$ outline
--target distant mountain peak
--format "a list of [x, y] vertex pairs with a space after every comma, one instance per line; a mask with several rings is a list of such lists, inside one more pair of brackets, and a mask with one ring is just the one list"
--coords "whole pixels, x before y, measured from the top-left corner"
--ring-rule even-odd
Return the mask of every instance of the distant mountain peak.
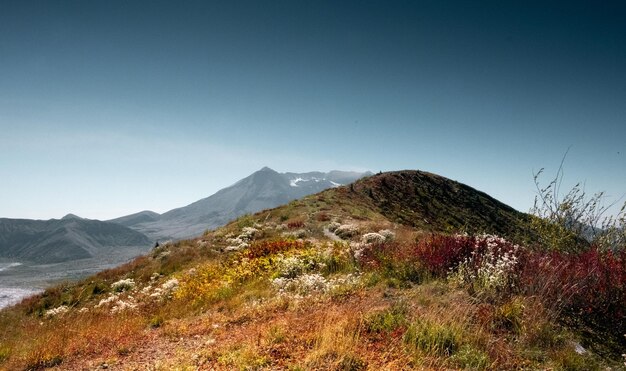
[[114, 219], [109, 221], [124, 225], [145, 234], [155, 240], [180, 239], [200, 235], [206, 230], [220, 226], [246, 213], [251, 213], [285, 204], [293, 200], [328, 189], [351, 183], [367, 174], [347, 171], [335, 171], [328, 173], [317, 171], [302, 173], [280, 173], [266, 166], [261, 169], [212, 195], [185, 206], [171, 210], [161, 215], [138, 213]]
[[61, 218], [61, 220], [67, 220], [76, 219], [80, 220], [85, 219], [71, 213], [68, 213], [68, 214]]

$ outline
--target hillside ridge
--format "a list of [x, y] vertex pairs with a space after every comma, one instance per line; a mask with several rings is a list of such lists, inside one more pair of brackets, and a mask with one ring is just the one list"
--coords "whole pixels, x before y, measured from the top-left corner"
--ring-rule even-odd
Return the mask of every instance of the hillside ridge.
[[454, 232], [463, 231], [471, 233], [486, 232], [509, 236], [521, 233], [524, 228], [523, 224], [528, 215], [520, 212], [483, 192], [464, 184], [433, 173], [417, 170], [402, 170], [377, 174], [358, 181], [348, 187], [350, 191], [358, 194], [389, 219], [406, 225], [425, 230]]
[[[17, 369], [181, 369], [355, 370], [378, 369], [621, 369], [626, 317], [624, 292], [626, 256], [592, 250], [579, 254], [561, 253], [515, 243], [511, 238], [525, 234], [525, 215], [475, 189], [437, 175], [420, 171], [399, 171], [369, 176], [350, 185], [335, 187], [241, 217], [193, 239], [164, 243], [133, 261], [78, 282], [57, 286], [0, 312], [0, 368]], [[496, 235], [499, 230], [511, 236]]]
[[266, 166], [259, 170], [229, 186], [218, 191], [212, 195], [191, 203], [185, 206], [173, 209], [159, 215], [140, 213], [114, 219], [109, 221], [121, 223], [149, 236], [152, 240], [176, 240], [193, 237], [201, 234], [208, 229], [216, 228], [242, 215], [281, 205], [304, 196], [349, 183], [371, 173], [350, 172], [334, 170], [328, 173], [319, 172], [297, 173], [280, 173]]

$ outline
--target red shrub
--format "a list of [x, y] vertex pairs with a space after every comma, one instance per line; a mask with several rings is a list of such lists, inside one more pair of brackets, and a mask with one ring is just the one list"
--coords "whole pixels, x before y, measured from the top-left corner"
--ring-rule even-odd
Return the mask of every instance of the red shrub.
[[304, 222], [300, 220], [296, 220], [298, 221], [294, 221], [288, 222], [287, 227], [290, 229], [294, 229], [303, 228], [304, 226]]
[[588, 324], [602, 327], [620, 334], [626, 333], [626, 251], [616, 253], [599, 251], [596, 247], [578, 254], [573, 254], [554, 252], [549, 254], [539, 253], [529, 253], [524, 262], [521, 275], [522, 289], [526, 294], [540, 297], [545, 304], [576, 318]]
[[499, 256], [505, 253], [514, 253], [517, 257], [518, 251], [517, 246], [498, 237], [488, 235], [478, 236], [443, 235], [433, 234], [413, 245], [402, 245], [395, 243], [388, 243], [370, 246], [363, 250], [359, 260], [362, 265], [368, 268], [388, 267], [412, 265], [419, 269], [426, 270], [428, 274], [440, 277], [444, 277], [470, 257], [473, 257], [472, 262], [477, 270], [480, 267], [483, 255], [491, 247], [491, 254]]
[[406, 262], [406, 259], [401, 259], [399, 255], [398, 256], [400, 246], [396, 243], [385, 243], [383, 244], [373, 244], [364, 246], [361, 252], [357, 257], [359, 264], [366, 269], [375, 270], [380, 268], [383, 266], [388, 266], [391, 264]]
[[316, 216], [316, 220], [322, 222], [330, 221], [331, 219], [331, 217], [325, 212], [319, 212]]
[[359, 260], [363, 267], [371, 269], [384, 269], [389, 272], [399, 271], [402, 277], [417, 274], [412, 270], [426, 270], [429, 274], [443, 278], [471, 256], [472, 267], [478, 269], [481, 265], [488, 251], [492, 258], [506, 253], [515, 255], [516, 261], [514, 278], [515, 282], [511, 292], [539, 298], [545, 306], [585, 324], [611, 332], [621, 338], [626, 331], [626, 251], [606, 252], [593, 248], [580, 253], [550, 252], [530, 251], [493, 236], [458, 236], [432, 235], [413, 245], [385, 244], [371, 246], [363, 250]]
[[436, 276], [446, 276], [450, 270], [455, 268], [472, 253], [476, 244], [476, 238], [469, 236], [432, 235], [427, 238], [420, 240], [414, 247], [414, 255], [427, 270], [432, 274]]

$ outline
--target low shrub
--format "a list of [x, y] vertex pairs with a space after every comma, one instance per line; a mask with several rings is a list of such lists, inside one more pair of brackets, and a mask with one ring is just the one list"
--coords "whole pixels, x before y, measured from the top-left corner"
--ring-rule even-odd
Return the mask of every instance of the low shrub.
[[450, 359], [455, 365], [463, 369], [479, 370], [486, 369], [490, 366], [490, 362], [489, 355], [483, 351], [466, 344], [460, 347], [459, 349]]
[[7, 346], [2, 345], [1, 347], [0, 345], [0, 363], [4, 362], [7, 358], [8, 359], [11, 353], [11, 351], [9, 347]]
[[130, 279], [123, 279], [115, 282], [111, 284], [111, 289], [116, 292], [122, 292], [128, 290], [129, 290], [135, 287], [135, 282], [134, 280], [129, 278]]
[[522, 334], [524, 327], [524, 316], [525, 306], [523, 301], [521, 298], [517, 297], [497, 307], [494, 314], [493, 323], [495, 328], [512, 332], [515, 334]]
[[303, 228], [305, 223], [301, 220], [294, 220], [296, 221], [291, 221], [287, 223], [287, 227], [290, 229], [296, 229]]
[[385, 236], [381, 235], [382, 234], [371, 232], [373, 233], [367, 233], [362, 236], [362, 243], [371, 244], [381, 244], [385, 242], [386, 242], [386, 240]]
[[344, 224], [346, 225], [341, 225], [337, 227], [334, 231], [335, 234], [339, 237], [343, 239], [348, 239], [353, 237], [359, 234], [359, 230], [357, 226], [353, 224]]
[[365, 327], [368, 332], [375, 333], [384, 333], [388, 334], [393, 332], [402, 327], [407, 326], [406, 311], [406, 307], [400, 304], [396, 304], [387, 310], [380, 312], [376, 312], [371, 314], [365, 318]]
[[244, 345], [242, 346], [236, 346], [218, 356], [217, 360], [220, 365], [228, 367], [229, 369], [250, 370], [256, 370], [261, 369], [267, 366], [271, 363], [269, 358], [260, 354], [258, 348], [248, 345]]
[[360, 267], [365, 270], [379, 272], [383, 278], [388, 280], [397, 281], [401, 286], [409, 284], [422, 282], [425, 276], [422, 266], [413, 253], [412, 247], [407, 245], [391, 242], [392, 243], [372, 244], [358, 244], [357, 249], [354, 254], [357, 261]]
[[432, 235], [419, 241], [414, 247], [413, 253], [419, 261], [433, 276], [440, 277], [444, 277], [470, 256], [475, 249], [476, 241], [476, 237], [466, 236]]
[[319, 212], [316, 216], [316, 220], [320, 222], [326, 222], [331, 220], [330, 216], [325, 212]]
[[253, 242], [250, 246], [242, 255], [248, 258], [252, 259], [270, 255], [283, 252], [294, 249], [303, 249], [309, 246], [309, 243], [300, 241], [285, 239], [268, 241]]
[[404, 336], [404, 343], [412, 350], [419, 350], [428, 353], [443, 356], [450, 356], [456, 352], [460, 344], [460, 335], [453, 327], [441, 324], [428, 320], [418, 320], [409, 327]]
[[617, 336], [626, 333], [626, 251], [613, 252], [609, 250], [604, 252], [595, 247], [581, 253], [573, 254], [561, 252], [555, 252], [544, 254], [536, 252], [528, 256], [524, 261], [521, 276], [521, 286], [525, 294], [538, 296], [547, 305], [551, 306], [556, 311], [565, 313], [588, 325], [605, 329]]

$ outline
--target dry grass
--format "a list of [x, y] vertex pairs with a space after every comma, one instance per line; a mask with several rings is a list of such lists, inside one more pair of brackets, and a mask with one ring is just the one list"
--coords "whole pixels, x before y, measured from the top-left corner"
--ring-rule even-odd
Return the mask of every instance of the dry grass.
[[[251, 294], [252, 286], [225, 301], [213, 303], [200, 312], [181, 315], [175, 308], [160, 308], [158, 312], [165, 320], [159, 328], [151, 328], [146, 318], [151, 311], [114, 316], [94, 313], [72, 314], [58, 319], [39, 321], [26, 321], [15, 334], [12, 349], [17, 349], [2, 366], [7, 369], [19, 369], [25, 366], [51, 366], [59, 362], [60, 369], [72, 369], [84, 364], [85, 360], [114, 360], [119, 364], [145, 366], [147, 361], [155, 369], [184, 369], [198, 366], [204, 369], [332, 369], [336, 370], [429, 368], [434, 369], [463, 367], [501, 369], [515, 368], [525, 365], [532, 368], [576, 362], [576, 358], [567, 349], [564, 335], [556, 335], [550, 320], [534, 302], [524, 301], [524, 310], [521, 315], [521, 332], [510, 330], [508, 326], [498, 325], [498, 308], [477, 303], [463, 291], [449, 288], [446, 284], [435, 282], [406, 289], [390, 289], [382, 285], [373, 286], [341, 300], [317, 297], [301, 300], [271, 297], [270, 293]], [[392, 312], [400, 307], [403, 319], [391, 324], [385, 333], [369, 330], [367, 320], [377, 313]], [[528, 349], [540, 349], [547, 362], [529, 358]], [[144, 358], [146, 353], [151, 354], [149, 361]]]
[[309, 354], [305, 359], [304, 363], [308, 369], [345, 370], [359, 370], [363, 369], [367, 366], [366, 362], [361, 359], [358, 354], [360, 343], [361, 324], [358, 317], [345, 316], [347, 314], [334, 311], [328, 311], [325, 316], [326, 320], [319, 329], [313, 350]]
[[[330, 192], [242, 218], [215, 232], [205, 233], [201, 241], [186, 241], [159, 248], [146, 257], [72, 285], [60, 286], [10, 309], [0, 312], [0, 369], [14, 369], [55, 367], [59, 369], [93, 369], [103, 362], [129, 369], [264, 369], [281, 370], [312, 369], [325, 370], [400, 369], [545, 369], [574, 369], [581, 365], [592, 369], [597, 365], [592, 357], [576, 355], [570, 343], [577, 336], [557, 322], [558, 312], [537, 297], [517, 295], [494, 301], [483, 300], [448, 282], [444, 276], [430, 279], [415, 279], [413, 273], [420, 273], [420, 262], [405, 259], [411, 245], [424, 236], [410, 227], [393, 224], [372, 210], [363, 210], [363, 200], [355, 204], [351, 198], [358, 197], [345, 189], [337, 189]], [[331, 246], [332, 258], [325, 258], [323, 267], [316, 271], [327, 279], [343, 274], [361, 272], [361, 284], [352, 289], [310, 294], [304, 297], [277, 295], [270, 282], [277, 272], [276, 263], [278, 254], [311, 258], [307, 251], [324, 250]], [[333, 244], [320, 233], [330, 220], [357, 223], [364, 233], [390, 229], [397, 234], [383, 265], [360, 265], [347, 242]], [[158, 286], [173, 276], [180, 280], [178, 295], [153, 301], [143, 298], [135, 309], [114, 314], [106, 308], [79, 313], [80, 308], [92, 308], [111, 293], [111, 284], [122, 278], [133, 278], [139, 289], [148, 285]], [[241, 252], [223, 253], [219, 251], [228, 246], [228, 235], [237, 236], [244, 226], [291, 224], [299, 229], [302, 221], [317, 239], [305, 246], [291, 241], [283, 248], [284, 242], [274, 243], [284, 231], [263, 227], [262, 241]], [[67, 304], [71, 309], [65, 314], [48, 319], [44, 311]], [[552, 284], [553, 277], [548, 277], [533, 291], [540, 295]]]
[[37, 321], [33, 319], [21, 321], [19, 332], [14, 333], [12, 337], [3, 339], [10, 349], [10, 357], [6, 363], [1, 366], [10, 369], [47, 367], [63, 362], [67, 357], [78, 356], [86, 357], [114, 355], [119, 352], [132, 348], [139, 338], [146, 327], [144, 317], [136, 312], [114, 318], [100, 313], [92, 314], [84, 314], [69, 314], [59, 319]]

